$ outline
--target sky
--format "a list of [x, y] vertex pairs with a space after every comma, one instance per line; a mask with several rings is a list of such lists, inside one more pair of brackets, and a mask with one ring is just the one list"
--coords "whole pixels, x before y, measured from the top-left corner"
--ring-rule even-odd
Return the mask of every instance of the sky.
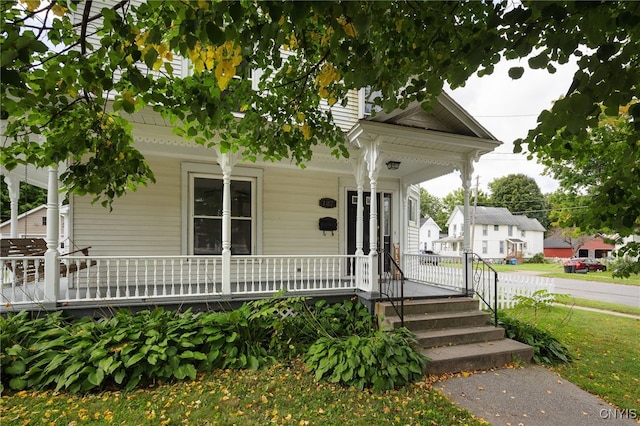
[[[479, 189], [489, 195], [488, 186], [494, 179], [512, 174], [521, 173], [535, 179], [543, 194], [554, 192], [558, 187], [557, 182], [550, 177], [543, 175], [544, 167], [533, 160], [527, 160], [526, 155], [513, 153], [513, 141], [526, 135], [528, 131], [536, 126], [539, 113], [543, 110], [551, 107], [553, 102], [565, 94], [568, 89], [577, 66], [569, 64], [558, 67], [556, 74], [550, 74], [545, 70], [532, 70], [518, 61], [504, 61], [497, 65], [493, 74], [480, 78], [474, 75], [467, 83], [465, 87], [448, 92], [462, 107], [503, 144], [494, 151], [481, 157], [474, 165], [473, 184], [475, 185], [477, 176]], [[460, 172], [453, 173], [421, 184], [430, 194], [441, 198], [461, 187]], [[510, 66], [524, 66], [525, 70], [523, 77], [517, 80], [512, 80], [507, 73]]]

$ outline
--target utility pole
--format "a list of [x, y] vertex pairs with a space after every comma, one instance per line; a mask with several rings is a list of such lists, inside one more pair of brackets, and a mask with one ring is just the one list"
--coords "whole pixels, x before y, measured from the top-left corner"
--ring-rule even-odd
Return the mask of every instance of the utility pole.
[[479, 177], [480, 176], [476, 176], [475, 196], [474, 201], [473, 212], [471, 228], [471, 236], [470, 247], [472, 254], [474, 251], [474, 243], [475, 231], [476, 213], [478, 197]]

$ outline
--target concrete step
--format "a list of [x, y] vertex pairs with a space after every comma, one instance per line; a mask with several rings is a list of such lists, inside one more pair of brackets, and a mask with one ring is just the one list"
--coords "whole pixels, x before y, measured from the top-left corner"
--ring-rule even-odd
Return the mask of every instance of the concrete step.
[[[475, 326], [483, 326], [489, 324], [491, 315], [486, 312], [475, 310], [474, 311], [430, 313], [405, 315], [404, 320], [404, 326], [413, 332], [424, 331], [430, 331], [445, 328], [449, 328]], [[394, 328], [401, 328], [401, 320], [397, 317], [389, 317], [383, 322]]]
[[424, 349], [420, 352], [430, 359], [425, 368], [425, 374], [435, 374], [452, 373], [500, 367], [517, 360], [527, 363], [531, 362], [533, 355], [533, 347], [510, 339], [502, 339], [494, 341]]
[[415, 331], [414, 334], [420, 346], [424, 348], [430, 348], [491, 341], [504, 339], [504, 329], [499, 327], [495, 327], [491, 325], [484, 325], [482, 326], [452, 328], [446, 328], [429, 331]]
[[[479, 301], [475, 299], [467, 297], [459, 297], [457, 298], [425, 299], [411, 300], [405, 300], [404, 307], [404, 311], [405, 315], [409, 315], [426, 313], [449, 312], [460, 311], [479, 310]], [[391, 317], [397, 315], [393, 307], [390, 302], [379, 302], [376, 306], [376, 314], [386, 317]]]

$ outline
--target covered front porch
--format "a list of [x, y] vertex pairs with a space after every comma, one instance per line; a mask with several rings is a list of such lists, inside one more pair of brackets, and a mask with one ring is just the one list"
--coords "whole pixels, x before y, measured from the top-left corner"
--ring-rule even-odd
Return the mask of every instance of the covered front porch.
[[[59, 178], [65, 164], [50, 165], [47, 169], [19, 168], [9, 171], [0, 168], [10, 193], [12, 223], [16, 219], [20, 182], [24, 177], [48, 190], [46, 252], [2, 257], [3, 309], [18, 309], [29, 306], [52, 308], [84, 304], [105, 306], [144, 303], [151, 304], [250, 299], [280, 293], [314, 295], [338, 294], [355, 295], [374, 301], [391, 293], [382, 286], [403, 276], [408, 298], [441, 293], [440, 287], [464, 295], [469, 287], [470, 266], [460, 256], [450, 263], [457, 264], [457, 275], [436, 273], [446, 267], [444, 261], [440, 265], [420, 264], [418, 258], [419, 191], [416, 185], [459, 169], [465, 196], [466, 230], [469, 225], [469, 195], [474, 162], [500, 143], [444, 93], [430, 115], [417, 104], [405, 110], [345, 122], [345, 140], [351, 156], [337, 159], [321, 146], [303, 171], [288, 162], [244, 162], [238, 153], [222, 152], [218, 147], [206, 148], [170, 134], [169, 127], [153, 111], [142, 111], [132, 116], [137, 146], [157, 171], [157, 183], [118, 200], [112, 212], [91, 203], [90, 197], [70, 196], [63, 227], [67, 244], [61, 250], [60, 217], [62, 196]], [[67, 252], [71, 246], [92, 247], [87, 256]], [[32, 272], [27, 280], [19, 277], [20, 263]], [[434, 276], [425, 280], [419, 272], [433, 267]], [[391, 273], [389, 255], [396, 250], [393, 259], [399, 272]], [[13, 225], [11, 239], [20, 237]], [[471, 244], [465, 239], [465, 255]]]
[[[46, 256], [14, 257], [4, 263], [2, 274], [2, 311], [107, 308], [170, 305], [190, 306], [195, 305], [222, 305], [278, 295], [336, 298], [356, 296], [369, 303], [396, 294], [388, 294], [390, 285], [403, 285], [404, 298], [451, 297], [466, 295], [468, 291], [464, 284], [463, 265], [458, 258], [444, 259], [445, 265], [424, 264], [419, 255], [409, 255], [403, 263], [410, 265], [402, 277], [392, 273], [383, 274], [376, 278], [379, 292], [370, 292], [347, 270], [370, 269], [369, 256], [234, 256], [230, 266], [230, 286], [223, 286], [223, 256], [61, 256], [58, 261], [62, 269], [76, 271], [47, 280]], [[31, 276], [15, 274], [15, 270], [32, 270]]]

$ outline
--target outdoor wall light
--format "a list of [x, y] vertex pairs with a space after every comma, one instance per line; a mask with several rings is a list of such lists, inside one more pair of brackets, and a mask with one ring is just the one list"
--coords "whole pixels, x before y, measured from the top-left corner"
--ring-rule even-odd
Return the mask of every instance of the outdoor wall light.
[[402, 162], [396, 161], [388, 161], [386, 164], [387, 168], [390, 170], [397, 170], [399, 167], [401, 163]]

